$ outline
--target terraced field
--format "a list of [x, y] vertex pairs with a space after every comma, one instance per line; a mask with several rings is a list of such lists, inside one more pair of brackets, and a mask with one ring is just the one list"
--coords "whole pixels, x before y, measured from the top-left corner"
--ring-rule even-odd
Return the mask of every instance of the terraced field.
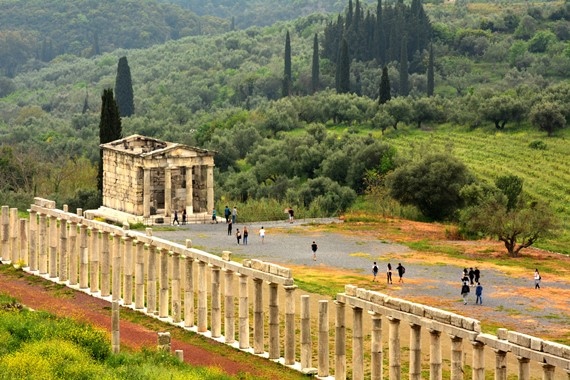
[[[523, 190], [535, 198], [548, 202], [560, 217], [562, 228], [561, 235], [553, 240], [540, 242], [538, 246], [547, 249], [570, 254], [570, 166], [568, 161], [570, 157], [570, 131], [567, 129], [555, 137], [548, 138], [544, 133], [519, 127], [504, 131], [496, 131], [491, 126], [472, 130], [460, 127], [442, 126], [431, 130], [405, 129], [386, 134], [383, 138], [396, 147], [401, 154], [418, 156], [430, 151], [449, 151], [463, 162], [480, 178], [492, 183], [498, 176], [513, 174], [524, 179]], [[536, 141], [542, 141], [547, 147], [543, 150], [532, 149], [529, 144]]]

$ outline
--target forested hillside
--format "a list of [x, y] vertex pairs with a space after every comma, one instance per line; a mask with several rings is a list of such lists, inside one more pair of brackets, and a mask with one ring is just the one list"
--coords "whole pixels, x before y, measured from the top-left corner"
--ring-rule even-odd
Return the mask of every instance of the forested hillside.
[[[0, 200], [25, 205], [34, 194], [85, 207], [94, 197], [98, 155], [98, 126], [102, 90], [115, 87], [118, 59], [126, 55], [131, 70], [134, 98], [134, 115], [122, 118], [123, 135], [136, 133], [216, 150], [216, 195], [218, 199], [272, 204], [277, 211], [290, 204], [309, 215], [328, 215], [341, 213], [371, 194], [382, 194], [378, 200], [390, 214], [427, 218], [419, 212], [392, 199], [384, 181], [394, 170], [432, 151], [461, 152], [472, 173], [464, 177], [470, 181], [485, 181], [490, 185], [503, 174], [525, 178], [525, 192], [538, 200], [551, 201], [566, 230], [570, 219], [568, 192], [561, 191], [555, 199], [547, 195], [548, 186], [564, 188], [570, 169], [558, 159], [568, 153], [563, 143], [570, 117], [570, 3], [564, 2], [499, 4], [459, 2], [421, 6], [421, 2], [370, 4], [350, 1], [340, 13], [331, 15], [319, 13], [265, 27], [254, 27], [211, 35], [190, 36], [139, 49], [118, 49], [93, 56], [82, 54], [57, 56], [33, 69], [24, 65], [16, 75], [0, 77]], [[432, 150], [414, 142], [418, 133], [438, 135], [439, 126], [458, 130], [465, 139], [435, 144]], [[346, 91], [339, 91], [339, 66], [333, 52], [342, 49], [330, 41], [346, 41]], [[362, 45], [365, 53], [370, 53], [362, 39], [377, 47], [378, 24], [386, 36], [383, 55], [357, 54], [356, 44]], [[472, 157], [487, 145], [479, 140], [481, 135], [500, 143], [484, 160]], [[534, 160], [523, 166], [520, 156], [507, 154], [509, 137], [517, 141], [517, 152]], [[410, 35], [419, 19], [425, 20], [421, 43]], [[470, 133], [477, 134], [477, 147], [469, 151]], [[290, 63], [285, 56], [287, 31], [290, 37]], [[456, 221], [459, 213], [454, 210], [442, 219]], [[492, 163], [498, 172], [494, 173], [485, 165]], [[378, 101], [383, 85], [386, 98]], [[507, 138], [493, 140], [495, 132]], [[382, 23], [377, 24], [380, 9]]]
[[210, 15], [234, 21], [234, 27], [241, 29], [253, 26], [267, 26], [279, 21], [294, 19], [315, 13], [321, 13], [340, 12], [346, 5], [346, 1], [342, 0], [314, 0], [292, 1], [270, 0], [161, 0], [164, 2], [177, 4], [199, 15]]
[[187, 36], [217, 33], [228, 30], [229, 22], [217, 19], [199, 17], [191, 11], [172, 4], [162, 4], [152, 1], [139, 1], [121, 0], [109, 2], [86, 0], [69, 1], [51, 0], [0, 0], [0, 73], [11, 78], [20, 71], [32, 68], [39, 68], [59, 55], [70, 54], [85, 57], [91, 57], [120, 48], [130, 49], [146, 47]]

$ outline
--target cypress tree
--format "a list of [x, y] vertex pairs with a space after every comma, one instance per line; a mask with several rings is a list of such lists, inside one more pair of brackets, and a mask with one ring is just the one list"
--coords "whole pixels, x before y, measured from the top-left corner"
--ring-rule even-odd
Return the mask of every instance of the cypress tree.
[[409, 77], [408, 70], [408, 61], [407, 44], [405, 36], [401, 42], [400, 66], [400, 95], [407, 96], [409, 91], [409, 86], [408, 81]]
[[430, 45], [429, 54], [428, 66], [427, 75], [427, 95], [431, 97], [432, 96], [434, 95], [434, 89], [435, 85], [434, 80], [434, 60], [433, 47], [434, 46]]
[[344, 37], [340, 45], [339, 58], [337, 65], [338, 68], [337, 73], [337, 93], [346, 93], [350, 92], [350, 63], [348, 51], [348, 43]]
[[391, 92], [390, 83], [387, 66], [383, 66], [382, 72], [379, 91], [379, 104], [383, 104], [387, 102], [391, 99]]
[[119, 59], [116, 77], [115, 88], [116, 102], [118, 106], [119, 112], [122, 117], [128, 117], [134, 115], [134, 100], [131, 76], [130, 68], [126, 57], [122, 57]]
[[285, 46], [284, 63], [284, 72], [283, 83], [282, 96], [285, 97], [289, 96], [291, 92], [292, 75], [291, 62], [291, 56], [290, 35], [288, 30], [286, 36]]
[[[100, 122], [99, 127], [100, 144], [108, 143], [122, 138], [122, 131], [121, 120], [118, 108], [113, 95], [113, 91], [111, 88], [103, 90]], [[100, 156], [97, 181], [98, 189], [102, 200], [103, 182], [103, 152], [100, 148]]]
[[315, 33], [314, 37], [312, 66], [311, 89], [311, 93], [313, 94], [318, 91], [319, 87], [320, 79], [319, 54], [318, 37], [316, 33]]

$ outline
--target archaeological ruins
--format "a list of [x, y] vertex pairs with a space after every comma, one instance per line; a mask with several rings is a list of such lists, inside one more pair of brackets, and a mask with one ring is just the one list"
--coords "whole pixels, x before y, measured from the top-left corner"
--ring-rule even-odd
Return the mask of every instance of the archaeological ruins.
[[214, 153], [207, 150], [164, 141], [139, 135], [132, 135], [125, 138], [101, 145], [103, 153], [103, 204], [100, 214], [113, 214], [113, 210], [137, 217], [139, 221], [148, 222], [154, 220], [169, 221], [175, 210], [180, 214], [185, 210], [189, 218], [196, 214], [212, 212], [214, 205], [214, 181], [213, 177], [214, 161]]
[[495, 334], [483, 332], [478, 320], [348, 284], [334, 299], [299, 294], [291, 270], [282, 266], [254, 259], [238, 262], [231, 260], [231, 252], [216, 255], [193, 248], [189, 239], [184, 246], [153, 236], [151, 227], [141, 232], [91, 219], [79, 209], [75, 213], [57, 209], [53, 201], [36, 198], [29, 211], [29, 218], [19, 218], [17, 209], [2, 205], [0, 216], [1, 263], [20, 266], [27, 272], [106, 300], [113, 304], [114, 329], [111, 344], [115, 353], [120, 350], [118, 307], [127, 307], [250, 353], [262, 356], [308, 374], [330, 379], [424, 379], [521, 379], [570, 380], [570, 347], [500, 327]]

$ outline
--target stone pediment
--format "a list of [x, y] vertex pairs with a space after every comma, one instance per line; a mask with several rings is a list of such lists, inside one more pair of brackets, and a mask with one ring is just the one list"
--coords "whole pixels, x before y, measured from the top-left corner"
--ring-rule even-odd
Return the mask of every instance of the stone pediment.
[[214, 156], [214, 152], [199, 148], [176, 143], [167, 142], [157, 139], [135, 134], [124, 138], [100, 145], [103, 150], [110, 150], [122, 153], [126, 155], [135, 156], [148, 159], [157, 158], [168, 158], [173, 157], [188, 158], [195, 157]]

